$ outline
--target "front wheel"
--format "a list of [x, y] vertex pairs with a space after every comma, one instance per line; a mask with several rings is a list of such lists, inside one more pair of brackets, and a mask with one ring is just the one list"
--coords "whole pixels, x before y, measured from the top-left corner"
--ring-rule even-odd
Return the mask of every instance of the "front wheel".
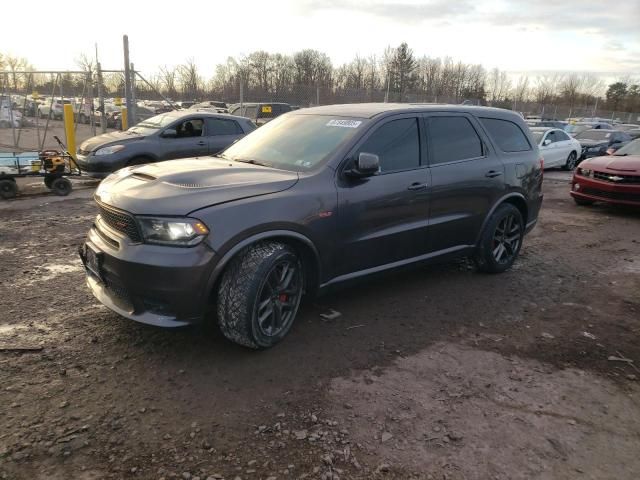
[[569, 155], [563, 167], [564, 171], [565, 170], [571, 171], [575, 169], [577, 162], [577, 155], [575, 151], [572, 151]]
[[225, 270], [217, 294], [217, 312], [220, 329], [226, 338], [241, 345], [255, 349], [272, 347], [286, 336], [295, 320], [303, 293], [304, 281], [302, 263], [294, 251], [285, 244], [277, 242], [262, 242], [248, 247], [234, 258]]
[[522, 214], [513, 204], [502, 204], [496, 209], [487, 222], [474, 256], [475, 263], [480, 271], [490, 273], [501, 273], [507, 270], [512, 266], [518, 255], [524, 238], [524, 225]]
[[63, 196], [67, 196], [71, 192], [72, 188], [72, 184], [68, 179], [63, 177], [59, 177], [54, 179], [51, 183], [51, 189], [56, 195]]

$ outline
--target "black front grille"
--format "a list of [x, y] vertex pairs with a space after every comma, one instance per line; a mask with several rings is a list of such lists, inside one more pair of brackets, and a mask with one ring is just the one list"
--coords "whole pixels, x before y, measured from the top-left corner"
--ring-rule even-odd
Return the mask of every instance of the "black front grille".
[[611, 182], [617, 184], [640, 184], [640, 175], [633, 175], [621, 174], [613, 173], [615, 174], [594, 171], [593, 178], [603, 181]]
[[607, 191], [590, 188], [583, 188], [578, 191], [582, 193], [608, 199], [626, 201], [640, 202], [640, 193], [614, 192]]
[[133, 242], [140, 242], [143, 240], [136, 222], [132, 215], [128, 213], [100, 203], [98, 204], [101, 218], [107, 225], [114, 229], [127, 235]]

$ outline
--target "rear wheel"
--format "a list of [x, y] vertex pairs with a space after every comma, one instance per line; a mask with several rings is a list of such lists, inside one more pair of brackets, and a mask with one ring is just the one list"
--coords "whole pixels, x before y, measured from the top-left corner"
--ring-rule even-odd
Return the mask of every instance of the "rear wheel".
[[302, 263], [294, 251], [285, 244], [277, 242], [262, 242], [249, 247], [237, 255], [228, 266], [222, 278], [218, 291], [217, 305], [218, 323], [223, 334], [231, 341], [250, 348], [269, 348], [283, 339], [289, 331], [297, 314], [303, 292], [304, 281]]
[[89, 123], [88, 120], [88, 119], [82, 112], [79, 116], [79, 123], [85, 124]]
[[14, 198], [17, 194], [18, 189], [15, 181], [11, 179], [4, 179], [0, 181], [0, 195], [3, 199], [7, 199]]
[[67, 196], [71, 192], [72, 188], [72, 184], [68, 179], [63, 177], [59, 177], [52, 180], [50, 189], [57, 195], [62, 196]]
[[570, 153], [563, 167], [564, 170], [567, 170], [571, 171], [575, 169], [577, 162], [577, 155], [575, 151]]
[[519, 253], [524, 237], [524, 225], [522, 214], [513, 204], [501, 204], [491, 216], [485, 227], [474, 257], [475, 262], [479, 270], [488, 273], [502, 273], [512, 266]]

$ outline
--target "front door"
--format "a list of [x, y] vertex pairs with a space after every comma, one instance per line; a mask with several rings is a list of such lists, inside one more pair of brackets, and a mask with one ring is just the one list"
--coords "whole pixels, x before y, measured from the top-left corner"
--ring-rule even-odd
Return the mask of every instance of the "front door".
[[337, 249], [335, 272], [337, 276], [390, 264], [421, 255], [426, 252], [426, 232], [428, 212], [429, 186], [430, 181], [428, 171], [422, 164], [419, 119], [410, 115], [385, 121], [368, 134], [350, 157], [354, 159], [362, 152], [377, 154], [380, 159], [380, 170], [378, 174], [364, 179], [351, 179], [340, 173], [338, 179], [338, 233], [335, 238]]
[[189, 117], [171, 125], [169, 128], [176, 131], [176, 137], [159, 137], [162, 144], [160, 149], [162, 160], [185, 158], [207, 155], [209, 152], [209, 145], [205, 133], [205, 126], [203, 118], [193, 118]]
[[490, 151], [481, 129], [472, 115], [448, 113], [426, 115], [427, 142], [429, 146], [429, 162], [432, 181], [428, 234], [430, 251], [434, 252], [474, 245], [486, 215], [491, 207], [504, 190], [504, 165], [494, 152]]

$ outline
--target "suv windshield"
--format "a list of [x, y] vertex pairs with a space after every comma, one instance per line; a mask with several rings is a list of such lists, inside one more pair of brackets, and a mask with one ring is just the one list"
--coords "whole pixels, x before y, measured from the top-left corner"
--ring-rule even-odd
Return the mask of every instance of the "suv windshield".
[[329, 157], [340, 145], [353, 136], [363, 123], [360, 119], [335, 118], [322, 115], [293, 115], [289, 114], [277, 118], [256, 130], [227, 149], [221, 156], [226, 159], [248, 162], [286, 170], [299, 171], [311, 170]]
[[129, 128], [127, 131], [144, 135], [148, 135], [154, 133], [154, 132], [167, 126], [176, 120], [175, 115], [165, 114], [160, 114], [147, 119], [133, 127]]
[[616, 156], [637, 155], [640, 155], [640, 139], [636, 139], [618, 150], [613, 154]]
[[597, 141], [610, 139], [611, 132], [606, 130], [587, 130], [583, 131], [576, 135], [575, 139], [595, 140]]

